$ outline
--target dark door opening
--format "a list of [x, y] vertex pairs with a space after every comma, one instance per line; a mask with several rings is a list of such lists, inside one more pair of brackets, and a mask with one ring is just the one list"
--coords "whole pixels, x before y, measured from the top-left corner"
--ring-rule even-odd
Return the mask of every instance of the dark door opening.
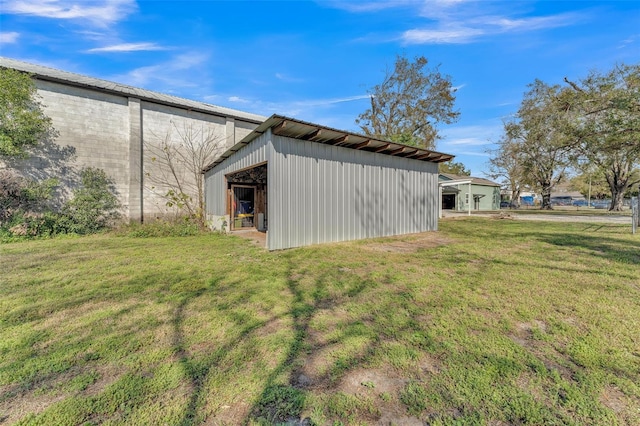
[[455, 209], [455, 202], [456, 194], [443, 194], [442, 197], [442, 209], [448, 210], [452, 210]]
[[233, 202], [232, 211], [232, 216], [231, 220], [233, 225], [232, 229], [251, 228], [255, 228], [255, 210], [256, 188], [252, 186], [246, 186], [232, 185]]

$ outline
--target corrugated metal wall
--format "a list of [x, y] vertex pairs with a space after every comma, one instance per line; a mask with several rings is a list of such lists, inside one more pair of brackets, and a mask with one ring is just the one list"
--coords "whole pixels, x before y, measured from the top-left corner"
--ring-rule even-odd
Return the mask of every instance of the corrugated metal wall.
[[270, 131], [258, 137], [249, 144], [245, 146], [214, 168], [208, 171], [205, 175], [205, 195], [206, 213], [209, 215], [221, 216], [226, 214], [226, 184], [225, 175], [253, 166], [260, 163], [267, 161], [268, 155], [267, 151], [270, 146], [269, 141], [271, 132]]
[[269, 227], [268, 248], [272, 250], [325, 242], [350, 240], [436, 230], [438, 217], [437, 164], [299, 140], [272, 135], [273, 148], [268, 166]]
[[319, 243], [396, 235], [436, 230], [438, 222], [438, 164], [277, 136], [268, 131], [234, 154], [206, 174], [205, 194], [208, 214], [221, 216], [226, 214], [226, 196], [225, 175], [267, 161], [268, 233], [268, 249], [273, 250]]

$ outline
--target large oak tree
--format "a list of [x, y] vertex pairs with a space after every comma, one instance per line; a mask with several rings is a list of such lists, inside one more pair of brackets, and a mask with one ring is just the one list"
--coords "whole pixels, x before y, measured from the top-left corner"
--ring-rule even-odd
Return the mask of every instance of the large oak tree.
[[565, 91], [566, 108], [571, 110], [575, 117], [568, 129], [570, 136], [575, 139], [572, 147], [577, 158], [588, 161], [602, 171], [611, 192], [611, 200], [610, 210], [622, 210], [624, 193], [632, 186], [640, 183], [640, 179], [636, 171], [640, 161], [640, 65], [619, 65], [606, 73], [592, 72], [585, 78], [576, 83], [565, 78], [570, 87]]
[[454, 109], [455, 93], [450, 77], [441, 73], [437, 67], [429, 68], [428, 61], [424, 56], [420, 56], [411, 61], [405, 56], [397, 56], [393, 70], [387, 71], [384, 80], [370, 91], [371, 107], [357, 117], [356, 122], [365, 134], [377, 137], [386, 138], [396, 142], [427, 148], [434, 148], [438, 135], [437, 127], [441, 123], [450, 124], [458, 120], [459, 112]]
[[551, 86], [539, 80], [535, 80], [529, 87], [529, 91], [525, 93], [524, 97], [515, 119], [505, 124], [505, 133], [517, 155], [521, 171], [521, 184], [527, 184], [539, 190], [542, 197], [541, 209], [551, 209], [550, 196], [553, 187], [565, 178], [565, 172], [570, 164], [570, 149], [565, 131], [566, 125], [569, 115], [563, 107], [561, 99], [561, 88], [557, 85]]

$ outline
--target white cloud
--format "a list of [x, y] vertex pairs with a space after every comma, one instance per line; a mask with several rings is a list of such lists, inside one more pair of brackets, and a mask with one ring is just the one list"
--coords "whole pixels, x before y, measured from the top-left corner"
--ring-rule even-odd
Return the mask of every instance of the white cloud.
[[167, 50], [167, 48], [158, 45], [154, 43], [122, 43], [103, 47], [90, 49], [85, 52], [90, 53], [115, 52], [122, 52], [145, 51], [152, 51]]
[[121, 20], [138, 8], [135, 0], [105, 0], [85, 1], [85, 2], [70, 0], [3, 0], [3, 13], [35, 16], [56, 19], [87, 21], [99, 26], [106, 26]]
[[448, 127], [441, 130], [442, 138], [438, 143], [440, 149], [448, 148], [455, 151], [465, 147], [473, 149], [475, 147], [485, 147], [491, 144], [497, 140], [501, 134], [503, 129], [502, 123], [496, 120], [496, 123], [452, 127]]
[[405, 31], [400, 38], [404, 44], [457, 44], [473, 42], [481, 36], [518, 32], [534, 31], [561, 27], [571, 25], [583, 18], [579, 14], [571, 13], [547, 16], [520, 18], [516, 19], [503, 16], [463, 14], [457, 16], [453, 13], [439, 14], [434, 25], [424, 28], [416, 28]]
[[249, 100], [242, 98], [238, 96], [230, 96], [228, 99], [229, 102], [246, 104], [251, 102]]
[[458, 28], [456, 29], [414, 29], [405, 31], [401, 37], [402, 41], [406, 44], [457, 44], [466, 43], [485, 33], [483, 30], [470, 28]]
[[355, 101], [365, 99], [369, 99], [371, 95], [358, 95], [346, 97], [336, 98], [321, 99], [307, 100], [297, 101], [293, 102], [293, 105], [304, 107], [315, 106], [329, 106], [335, 104]]
[[277, 73], [276, 72], [275, 77], [279, 80], [290, 83], [295, 83], [304, 82], [305, 80], [301, 78], [297, 78], [283, 73]]
[[0, 32], [0, 43], [5, 44], [9, 44], [16, 43], [19, 37], [19, 33], [17, 32]]
[[557, 15], [532, 17], [516, 19], [512, 19], [505, 17], [501, 17], [484, 19], [484, 23], [487, 25], [493, 26], [506, 32], [513, 31], [530, 31], [537, 30], [560, 27], [570, 25], [581, 19], [580, 16], [574, 13], [566, 13]]
[[134, 86], [142, 87], [167, 92], [172, 92], [171, 88], [182, 87], [197, 87], [202, 83], [194, 76], [204, 74], [203, 67], [209, 59], [209, 54], [200, 52], [186, 52], [171, 59], [171, 60], [153, 65], [137, 68], [132, 70], [125, 74], [110, 77], [111, 80]]
[[626, 48], [626, 47], [635, 43], [640, 39], [640, 35], [633, 35], [621, 41], [618, 47], [616, 48], [621, 49]]
[[384, 10], [406, 6], [415, 4], [416, 0], [391, 0], [369, 1], [352, 1], [334, 0], [326, 1], [318, 2], [322, 5], [348, 11], [348, 12], [357, 13], [376, 12]]

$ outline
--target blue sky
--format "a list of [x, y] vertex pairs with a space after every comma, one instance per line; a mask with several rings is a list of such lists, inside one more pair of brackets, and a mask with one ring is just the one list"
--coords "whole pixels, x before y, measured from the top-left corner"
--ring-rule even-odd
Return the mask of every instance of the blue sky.
[[358, 131], [355, 118], [368, 107], [367, 91], [382, 80], [386, 69], [392, 67], [397, 54], [422, 55], [450, 77], [457, 90], [456, 106], [462, 115], [457, 123], [439, 128], [443, 137], [437, 144], [437, 150], [452, 154], [478, 177], [487, 170], [487, 151], [500, 136], [503, 120], [516, 111], [528, 84], [537, 78], [549, 83], [561, 84], [564, 76], [578, 80], [592, 70], [607, 71], [617, 63], [638, 63], [640, 59], [640, 1], [473, 1], [461, 0], [327, 1], [262, 1], [258, 2], [110, 0], [77, 1], [69, 0], [0, 0], [0, 55], [104, 79], [264, 115], [282, 114], [346, 130]]

